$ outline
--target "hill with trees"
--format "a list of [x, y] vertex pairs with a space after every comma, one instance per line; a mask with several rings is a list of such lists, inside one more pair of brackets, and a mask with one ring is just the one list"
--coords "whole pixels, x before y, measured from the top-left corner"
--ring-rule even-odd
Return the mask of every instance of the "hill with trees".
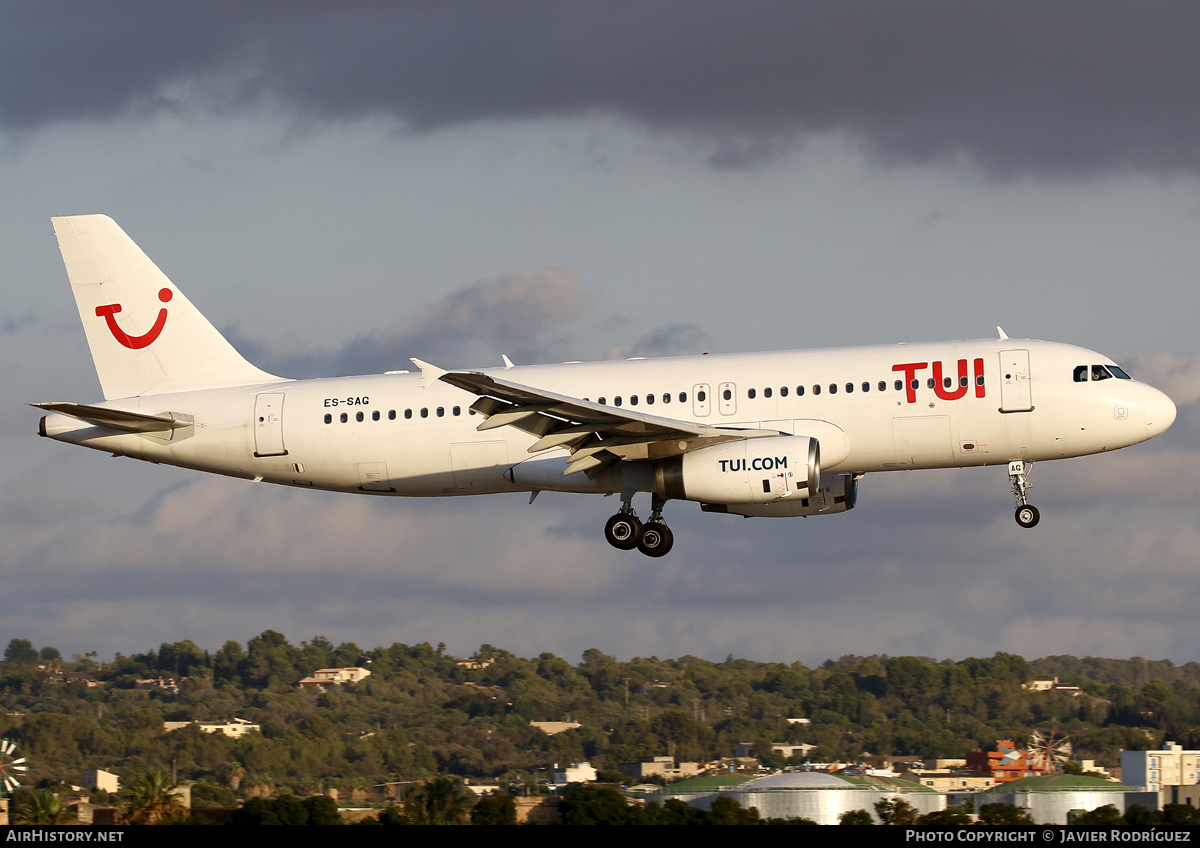
[[[269, 629], [243, 645], [229, 640], [213, 653], [185, 640], [100, 665], [92, 654], [64, 661], [55, 648], [36, 649], [24, 639], [12, 639], [0, 670], [3, 736], [15, 741], [32, 766], [28, 778], [39, 787], [78, 782], [82, 768], [115, 771], [127, 785], [151, 770], [195, 782], [196, 804], [226, 805], [249, 792], [307, 795], [330, 788], [370, 797], [379, 784], [450, 777], [536, 793], [551, 765], [586, 760], [602, 771], [645, 757], [669, 755], [703, 763], [732, 755], [735, 744], [748, 742], [768, 765], [784, 766], [769, 742], [809, 743], [812, 761], [868, 761], [882, 756], [958, 757], [1006, 738], [1024, 742], [1035, 729], [1070, 735], [1077, 756], [1116, 766], [1120, 749], [1147, 749], [1169, 740], [1200, 748], [1200, 663], [1060, 657], [1030, 661], [1008, 654], [954, 661], [914, 657], [846, 656], [815, 668], [731, 658], [716, 662], [695, 657], [614, 659], [593, 648], [575, 664], [549, 653], [526, 659], [491, 645], [480, 645], [473, 668], [446, 654], [443, 646], [395, 644], [366, 650], [316, 637], [296, 645]], [[298, 688], [298, 681], [319, 668], [362, 666], [372, 671], [367, 679], [321, 692]], [[196, 725], [164, 733], [163, 721], [225, 721], [238, 718], [261, 725], [261, 731], [236, 738], [202, 732]], [[1055, 676], [1084, 690], [1082, 695], [1023, 689], [1032, 678]], [[179, 680], [178, 691], [135, 689], [136, 681], [163, 676]], [[530, 721], [574, 721], [581, 727], [549, 736]], [[91, 673], [101, 685], [50, 675], [54, 670]]]

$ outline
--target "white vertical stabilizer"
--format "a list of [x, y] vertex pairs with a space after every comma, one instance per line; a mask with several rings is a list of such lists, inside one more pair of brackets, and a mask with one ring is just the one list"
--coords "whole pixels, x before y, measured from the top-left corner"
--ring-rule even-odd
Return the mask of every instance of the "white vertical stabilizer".
[[245, 360], [112, 219], [102, 214], [51, 218], [105, 399], [282, 381], [280, 377], [263, 372]]

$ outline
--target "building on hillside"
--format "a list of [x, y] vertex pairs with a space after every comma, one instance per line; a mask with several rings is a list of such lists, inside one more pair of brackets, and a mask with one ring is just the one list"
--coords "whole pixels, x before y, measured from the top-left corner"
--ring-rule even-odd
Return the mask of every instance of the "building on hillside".
[[1158, 793], [1164, 786], [1188, 786], [1200, 783], [1200, 751], [1183, 749], [1181, 745], [1167, 740], [1162, 750], [1136, 751], [1122, 751], [1121, 756], [1122, 780], [1125, 784]]
[[596, 769], [590, 766], [588, 762], [584, 761], [561, 767], [556, 762], [553, 767], [553, 783], [559, 785], [594, 782], [597, 776]]
[[118, 776], [106, 771], [94, 770], [83, 770], [81, 780], [82, 786], [95, 790], [104, 791], [114, 794], [118, 792], [120, 788]]
[[469, 670], [482, 670], [487, 668], [495, 663], [495, 658], [487, 658], [481, 659], [476, 657], [463, 660], [457, 660], [456, 665]]
[[1026, 810], [1037, 824], [1068, 825], [1070, 813], [1091, 811], [1111, 804], [1123, 815], [1128, 807], [1139, 804], [1150, 809], [1158, 809], [1157, 795], [1138, 791], [1129, 786], [1089, 776], [1063, 774], [1030, 777], [1008, 782], [975, 794], [973, 798], [976, 815], [984, 804], [1004, 803]]
[[821, 824], [837, 825], [840, 816], [849, 811], [864, 810], [879, 822], [873, 805], [882, 800], [898, 798], [908, 803], [921, 815], [946, 809], [946, 796], [908, 781], [870, 776], [844, 776], [818, 772], [789, 772], [770, 775], [740, 782], [732, 775], [725, 786], [713, 787], [706, 777], [683, 781], [665, 788], [659, 797], [664, 800], [675, 798], [707, 811], [718, 797], [731, 797], [744, 808], [756, 808], [762, 818], [806, 818]]
[[1058, 678], [1056, 677], [1051, 680], [1043, 679], [1036, 679], [1022, 686], [1025, 690], [1033, 692], [1053, 691], [1068, 694], [1074, 697], [1080, 697], [1086, 693], [1079, 687], [1060, 683]]
[[[773, 751], [779, 753], [783, 758], [788, 759], [794, 757], [807, 758], [810, 751], [814, 750], [818, 746], [800, 743], [771, 742], [770, 746]], [[753, 756], [752, 750], [755, 743], [744, 742], [735, 744], [734, 757], [747, 758]]]
[[177, 722], [163, 722], [164, 732], [170, 732], [194, 725], [204, 732], [209, 733], [220, 733], [224, 735], [237, 738], [252, 732], [261, 732], [261, 726], [239, 718], [234, 718], [231, 722], [203, 721]]
[[314, 688], [322, 692], [326, 691], [327, 687], [331, 685], [340, 685], [359, 682], [372, 674], [369, 670], [359, 667], [348, 667], [346, 668], [330, 668], [316, 670], [311, 676], [301, 679], [298, 685], [302, 688]]
[[160, 676], [156, 678], [139, 679], [135, 681], [135, 689], [146, 691], [153, 690], [161, 690], [173, 695], [179, 693], [178, 685], [174, 678], [164, 677]]
[[971, 775], [959, 772], [915, 770], [900, 774], [901, 778], [940, 792], [971, 792], [990, 788], [995, 785], [995, 780], [989, 776]]
[[72, 683], [83, 682], [89, 689], [100, 685], [91, 672], [64, 671], [57, 668], [53, 669], [40, 669], [37, 673], [37, 678], [40, 683]]
[[580, 723], [576, 722], [540, 721], [529, 721], [530, 726], [538, 729], [551, 736], [555, 734], [582, 727]]
[[617, 768], [633, 783], [639, 783], [650, 777], [659, 777], [670, 779], [689, 778], [700, 774], [703, 770], [699, 763], [691, 762], [676, 762], [673, 757], [663, 757], [643, 758], [639, 763], [620, 763]]

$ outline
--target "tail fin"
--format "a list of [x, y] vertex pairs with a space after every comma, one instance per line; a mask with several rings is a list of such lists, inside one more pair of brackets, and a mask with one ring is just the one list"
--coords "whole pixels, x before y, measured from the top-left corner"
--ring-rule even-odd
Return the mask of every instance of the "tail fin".
[[279, 377], [263, 372], [245, 360], [112, 219], [102, 214], [53, 218], [52, 221], [105, 399], [280, 381]]

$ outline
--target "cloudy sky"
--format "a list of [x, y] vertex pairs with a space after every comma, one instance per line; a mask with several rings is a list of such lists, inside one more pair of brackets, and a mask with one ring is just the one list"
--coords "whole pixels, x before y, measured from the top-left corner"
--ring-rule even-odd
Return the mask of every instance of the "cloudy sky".
[[[319, 634], [364, 646], [439, 640], [460, 655], [487, 641], [528, 656], [548, 650], [575, 661], [590, 646], [618, 656], [735, 656], [813, 664], [848, 653], [960, 657], [1004, 652], [1200, 660], [1200, 529], [1197, 525], [1200, 273], [1200, 8], [1191, 3], [805, 3], [749, 2], [65, 3], [16, 1], [0, 5], [0, 364], [6, 401], [0, 408], [0, 642], [17, 637], [70, 652], [130, 653], [185, 638], [210, 649], [275, 628], [296, 642]], [[1032, 480], [1043, 523], [1019, 530], [1003, 468], [875, 475], [864, 480], [857, 511], [824, 519], [744, 520], [671, 504], [676, 550], [660, 562], [610, 549], [599, 534], [614, 502], [569, 494], [407, 502], [277, 489], [127, 461], [37, 438], [35, 401], [101, 397], [48, 217], [94, 211], [112, 215], [249, 358], [271, 371], [301, 377], [405, 368], [411, 355], [449, 367], [696, 352], [719, 352], [991, 336], [999, 323], [1012, 336], [1068, 341], [1102, 351], [1176, 398], [1181, 415], [1165, 437], [1115, 454], [1039, 465]]]

